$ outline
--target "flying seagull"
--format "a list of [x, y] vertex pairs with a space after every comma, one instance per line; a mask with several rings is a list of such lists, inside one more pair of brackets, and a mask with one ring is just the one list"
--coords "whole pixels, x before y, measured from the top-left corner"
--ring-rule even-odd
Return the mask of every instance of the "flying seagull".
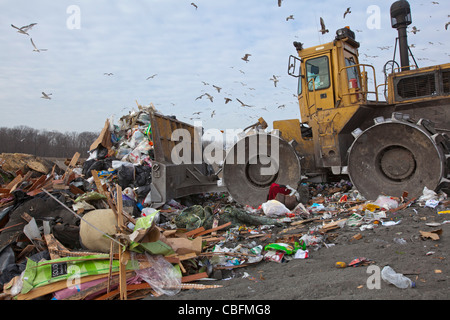
[[42, 92], [42, 95], [44, 95], [40, 98], [46, 99], [50, 99], [48, 100], [52, 99], [48, 96], [52, 95], [52, 93], [47, 94], [44, 92]]
[[244, 103], [240, 100], [237, 98], [236, 99], [240, 104], [241, 102], [241, 106], [244, 107], [253, 107]]
[[198, 6], [193, 2], [190, 4], [195, 7], [196, 11], [198, 8]]
[[274, 86], [276, 87], [277, 86], [277, 82], [279, 81], [275, 75], [273, 75], [273, 78], [269, 79], [274, 82]]
[[213, 96], [209, 95], [211, 94], [206, 93], [204, 94], [212, 103], [213, 101]]
[[153, 74], [153, 75], [146, 78], [146, 80], [148, 80], [154, 78], [156, 75], [157, 77], [157, 74]]
[[213, 102], [213, 96], [209, 95], [211, 94], [205, 93], [201, 95], [194, 100], [202, 99], [203, 96], [205, 96], [209, 99], [210, 99], [211, 102]]
[[112, 73], [104, 73], [104, 75], [110, 76], [114, 74]]
[[346, 15], [352, 12], [350, 10], [351, 8], [352, 7], [348, 7], [343, 16], [344, 20], [345, 19]]
[[240, 58], [243, 60], [247, 62], [249, 61], [248, 58], [248, 57], [252, 55], [250, 54], [245, 54], [244, 57]]
[[286, 17], [286, 21], [290, 20], [290, 19], [294, 20], [294, 16], [293, 15], [289, 15], [291, 16]]
[[232, 100], [232, 99], [226, 97], [224, 98], [225, 100], [225, 104], [226, 104]]
[[47, 49], [38, 49], [35, 45], [32, 38], [30, 38], [32, 44], [34, 48], [33, 51], [34, 52], [47, 51]]
[[445, 24], [445, 28], [447, 31], [449, 24], [450, 26], [450, 22], [448, 22]]
[[412, 31], [412, 33], [416, 34], [416, 33], [420, 31], [420, 30], [415, 27], [417, 26], [413, 26]]
[[29, 30], [35, 25], [38, 23], [33, 23], [28, 25], [27, 25], [20, 28], [17, 27], [12, 24], [11, 25], [11, 26], [19, 31], [16, 32], [20, 33], [28, 35], [30, 35], [26, 32]]
[[222, 88], [214, 85], [213, 86], [218, 92], [219, 94], [220, 92], [220, 91]]
[[327, 33], [330, 31], [327, 29], [326, 28], [324, 21], [322, 17], [320, 17], [321, 30], [318, 31], [321, 32], [323, 34]]
[[211, 114], [211, 117], [212, 119], [215, 114], [215, 110], [213, 110]]
[[282, 1], [283, 0], [278, 0], [278, 7], [281, 7]]

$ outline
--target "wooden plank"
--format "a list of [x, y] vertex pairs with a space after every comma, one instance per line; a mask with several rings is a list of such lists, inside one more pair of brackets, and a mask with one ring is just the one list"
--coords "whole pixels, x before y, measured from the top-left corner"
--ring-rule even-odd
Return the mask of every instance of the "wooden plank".
[[36, 189], [42, 185], [45, 181], [47, 176], [43, 175], [39, 177], [32, 185], [29, 189], [29, 191], [32, 191]]
[[232, 224], [230, 223], [232, 222], [228, 222], [215, 228], [212, 228], [199, 233], [194, 236], [194, 238], [201, 236], [205, 234], [211, 233], [211, 232], [219, 230], [224, 228]]
[[196, 253], [192, 252], [190, 253], [188, 253], [183, 255], [179, 255], [178, 257], [180, 261], [191, 259], [197, 257]]
[[[126, 273], [126, 265], [123, 260], [123, 256], [124, 254], [122, 248], [118, 247], [119, 253], [119, 284], [120, 300], [127, 300], [127, 294]], [[122, 193], [122, 189], [120, 185], [116, 185], [117, 199], [116, 198], [117, 208], [117, 225], [121, 231], [124, 225], [124, 221], [122, 212], [123, 210]]]
[[72, 158], [68, 166], [73, 168], [74, 167], [75, 167], [79, 159], [80, 155], [79, 151], [78, 153], [77, 151]]
[[9, 226], [5, 227], [1, 229], [0, 230], [1, 233], [3, 231], [17, 226], [20, 225], [24, 224], [23, 222], [21, 223], [16, 224]]
[[181, 282], [183, 283], [195, 281], [202, 278], [207, 278], [208, 276], [206, 272], [202, 272], [202, 273], [193, 274], [193, 275], [184, 276], [181, 278]]
[[[25, 294], [20, 294], [16, 296], [16, 300], [31, 300], [51, 293], [67, 288], [67, 280], [65, 279], [60, 281], [48, 284], [44, 286], [38, 287], [32, 290]], [[102, 274], [98, 275], [87, 276], [79, 278], [80, 283], [83, 283], [104, 278], [108, 275]], [[115, 273], [116, 276], [119, 273]]]
[[195, 234], [205, 231], [205, 228], [203, 227], [199, 227], [199, 228], [189, 231], [183, 234], [187, 237], [190, 237], [195, 235]]
[[[148, 283], [144, 282], [145, 283], [137, 284], [132, 284], [128, 285], [128, 292], [133, 292], [138, 290], [142, 290], [149, 291], [149, 292], [141, 297], [142, 298], [143, 298], [148, 295], [148, 293], [152, 294], [153, 296], [157, 297], [161, 295], [154, 291]], [[102, 296], [94, 298], [94, 300], [109, 300], [113, 298], [120, 293], [118, 288]]]
[[103, 186], [99, 178], [98, 177], [98, 172], [96, 170], [92, 170], [91, 173], [98, 191], [101, 194], [107, 196], [107, 195]]
[[78, 188], [72, 184], [70, 184], [69, 187], [70, 192], [76, 195], [80, 194], [84, 194], [86, 192], [84, 191], [79, 188]]
[[16, 185], [22, 180], [22, 176], [21, 175], [17, 175], [17, 176], [3, 188], [8, 189], [11, 191], [9, 192], [13, 191], [13, 187], [14, 189]]

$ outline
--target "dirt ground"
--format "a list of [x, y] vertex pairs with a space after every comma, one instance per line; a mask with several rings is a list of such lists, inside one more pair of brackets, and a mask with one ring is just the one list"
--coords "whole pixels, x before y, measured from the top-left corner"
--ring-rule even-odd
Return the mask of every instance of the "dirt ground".
[[[218, 300], [242, 301], [247, 300], [276, 300], [280, 301], [301, 300], [446, 300], [450, 298], [450, 280], [449, 247], [450, 223], [442, 223], [450, 220], [450, 214], [438, 214], [436, 208], [421, 207], [416, 203], [407, 208], [387, 215], [387, 220], [397, 221], [401, 220], [400, 224], [389, 226], [380, 225], [371, 230], [364, 230], [348, 227], [332, 230], [334, 246], [322, 247], [316, 250], [309, 250], [309, 257], [305, 259], [295, 259], [280, 263], [271, 261], [262, 261], [253, 265], [241, 268], [236, 268], [228, 272], [228, 278], [224, 280], [202, 280], [197, 283], [222, 285], [224, 287], [201, 290], [183, 290], [174, 296], [148, 297], [144, 300], [160, 301], [165, 300], [176, 300], [180, 303], [185, 300], [192, 300], [204, 302]], [[382, 280], [380, 276], [381, 269], [387, 265], [391, 266], [396, 272], [404, 274], [416, 283], [416, 288], [400, 289]], [[336, 268], [336, 262], [342, 261], [348, 264], [356, 258], [366, 258], [368, 265], [348, 266], [344, 268]], [[440, 240], [423, 239], [420, 235], [420, 231], [430, 231], [440, 229]], [[359, 232], [363, 236], [358, 241], [352, 238]], [[300, 231], [306, 232], [311, 225], [304, 225]], [[399, 237], [406, 242], [402, 244], [396, 242]], [[440, 223], [440, 225], [428, 226], [431, 222]]]

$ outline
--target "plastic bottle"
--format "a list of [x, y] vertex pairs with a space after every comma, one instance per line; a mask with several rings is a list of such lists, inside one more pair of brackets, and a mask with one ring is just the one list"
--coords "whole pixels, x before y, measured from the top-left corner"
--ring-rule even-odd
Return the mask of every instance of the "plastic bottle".
[[386, 266], [382, 269], [381, 274], [381, 276], [383, 280], [394, 285], [399, 288], [404, 289], [409, 288], [413, 288], [415, 287], [415, 283], [410, 279], [403, 275], [404, 274], [396, 273], [390, 266]]

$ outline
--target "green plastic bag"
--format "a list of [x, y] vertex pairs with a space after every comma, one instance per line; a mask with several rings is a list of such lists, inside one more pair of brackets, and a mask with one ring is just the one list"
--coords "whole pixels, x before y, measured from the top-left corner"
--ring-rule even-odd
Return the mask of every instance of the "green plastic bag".
[[286, 243], [272, 243], [267, 245], [266, 245], [264, 249], [267, 251], [270, 250], [282, 251], [289, 255], [295, 252], [295, 248], [293, 246]]
[[295, 253], [298, 249], [302, 249], [305, 250], [306, 246], [304, 242], [302, 240], [301, 243], [295, 242], [293, 246], [289, 244], [285, 243], [273, 243], [266, 245], [264, 249], [267, 251], [270, 250], [282, 251], [289, 255]]
[[[77, 257], [68, 257], [50, 260], [45, 260], [38, 262], [28, 259], [27, 262], [23, 277], [23, 285], [21, 293], [24, 294], [35, 288], [63, 280], [74, 281], [78, 277], [108, 273], [110, 269], [109, 254], [102, 254], [100, 255], [92, 255]], [[126, 270], [135, 270], [139, 268], [137, 261], [129, 260], [126, 266]], [[119, 260], [112, 260], [112, 272], [116, 272], [119, 271]]]

